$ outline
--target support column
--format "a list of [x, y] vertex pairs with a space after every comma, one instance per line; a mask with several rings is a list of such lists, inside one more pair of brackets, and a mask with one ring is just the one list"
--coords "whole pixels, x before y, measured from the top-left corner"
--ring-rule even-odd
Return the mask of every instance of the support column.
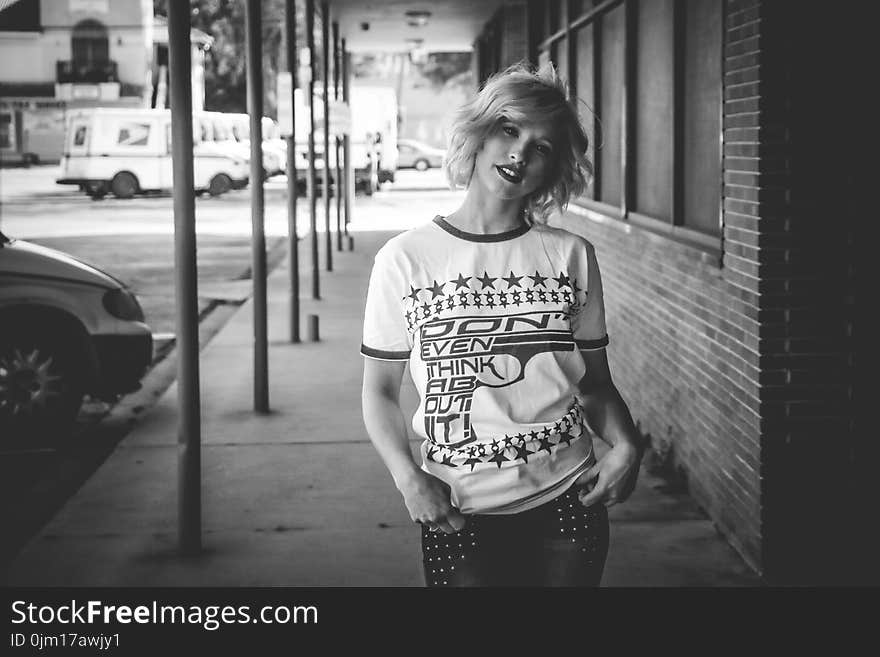
[[289, 307], [290, 343], [300, 343], [300, 300], [297, 210], [296, 129], [296, 111], [295, 94], [298, 67], [296, 53], [296, 9], [295, 0], [285, 0], [286, 59], [291, 78], [291, 119], [292, 133], [287, 139], [287, 181], [288, 203], [288, 235], [290, 298]]
[[314, 82], [316, 69], [315, 62], [314, 19], [314, 0], [306, 0], [306, 21], [307, 43], [309, 55], [309, 69], [310, 73], [306, 93], [306, 100], [309, 110], [308, 151], [309, 168], [307, 178], [307, 186], [310, 210], [311, 249], [312, 265], [312, 298], [316, 300], [320, 299], [320, 277], [319, 254], [317, 227], [317, 201], [315, 191], [316, 172], [315, 167], [315, 140], [314, 135], [315, 127], [314, 104]]
[[[334, 179], [336, 218], [337, 251], [343, 251], [342, 218], [342, 196], [345, 192], [342, 175], [341, 148], [341, 138], [337, 132], [334, 136], [335, 152], [335, 170]], [[333, 56], [334, 100], [338, 101], [341, 95], [340, 82], [340, 67], [339, 30], [339, 23], [334, 21], [332, 25], [333, 43]]]
[[266, 283], [267, 270], [264, 225], [264, 212], [262, 144], [263, 85], [262, 80], [262, 14], [260, 0], [246, 0], [247, 103], [250, 120], [250, 174], [252, 237], [253, 324], [254, 328], [254, 410], [259, 413], [269, 413], [268, 386], [267, 296]]
[[329, 113], [330, 106], [329, 83], [329, 66], [330, 60], [329, 45], [329, 4], [327, 0], [323, 0], [321, 21], [322, 27], [322, 87], [324, 107], [323, 132], [323, 142], [324, 164], [322, 181], [323, 185], [323, 192], [325, 223], [326, 267], [328, 272], [333, 270], [332, 260], [333, 256], [331, 227], [330, 220], [330, 182]]
[[169, 55], [171, 111], [175, 262], [176, 348], [178, 360], [177, 393], [179, 414], [178, 431], [178, 550], [186, 557], [201, 552], [200, 407], [196, 239], [194, 201], [190, 18], [188, 3], [171, 2], [168, 9]]
[[[346, 237], [350, 236], [348, 226], [351, 220], [351, 216], [354, 180], [351, 162], [350, 145], [350, 134], [345, 134], [343, 138], [343, 153], [344, 175], [344, 230]], [[341, 42], [342, 58], [342, 88], [343, 100], [350, 105], [350, 54], [346, 50], [346, 39], [342, 38]], [[353, 241], [349, 239], [349, 249], [353, 249]]]

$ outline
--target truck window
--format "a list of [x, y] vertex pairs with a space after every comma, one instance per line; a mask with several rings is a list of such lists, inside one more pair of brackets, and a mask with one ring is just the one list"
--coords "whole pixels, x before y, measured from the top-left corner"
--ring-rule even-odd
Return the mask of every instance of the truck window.
[[150, 130], [150, 125], [141, 123], [127, 122], [121, 124], [119, 128], [117, 140], [117, 145], [128, 146], [147, 146]]
[[84, 146], [86, 142], [87, 132], [87, 126], [81, 126], [76, 127], [74, 134], [73, 141], [73, 146]]
[[5, 113], [0, 114], [0, 149], [12, 149], [14, 145], [14, 137], [12, 129], [12, 115], [4, 112]]

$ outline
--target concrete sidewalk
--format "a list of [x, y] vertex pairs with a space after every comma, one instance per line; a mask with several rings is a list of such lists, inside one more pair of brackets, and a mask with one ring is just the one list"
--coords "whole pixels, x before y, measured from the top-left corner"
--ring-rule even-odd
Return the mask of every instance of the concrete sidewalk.
[[[393, 232], [358, 232], [355, 252], [334, 252], [334, 272], [321, 274], [322, 301], [312, 301], [308, 276], [301, 281], [303, 338], [307, 313], [320, 315], [321, 343], [288, 344], [288, 286], [286, 265], [278, 267], [269, 278], [270, 415], [253, 414], [252, 304], [247, 301], [201, 353], [203, 523], [204, 554], [189, 559], [177, 556], [177, 388], [173, 384], [98, 470], [12, 562], [4, 583], [23, 586], [421, 586], [419, 535], [362, 425], [360, 402], [362, 363], [359, 353], [363, 303], [373, 255]], [[643, 471], [637, 491], [626, 504], [612, 507], [612, 543], [603, 586], [757, 586], [758, 580], [686, 495], [663, 492], [664, 482]], [[404, 412], [411, 415], [417, 399], [411, 383], [404, 384]], [[309, 269], [307, 238], [300, 243], [301, 269]]]

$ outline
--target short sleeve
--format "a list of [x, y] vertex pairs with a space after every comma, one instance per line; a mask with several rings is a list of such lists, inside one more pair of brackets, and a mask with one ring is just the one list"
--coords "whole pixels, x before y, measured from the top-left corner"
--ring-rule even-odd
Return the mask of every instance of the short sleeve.
[[375, 257], [369, 283], [365, 308], [361, 353], [367, 357], [382, 360], [408, 360], [412, 346], [406, 325], [403, 300], [406, 292], [403, 274], [383, 248]]
[[602, 283], [598, 263], [593, 246], [587, 242], [584, 255], [585, 261], [580, 262], [578, 268], [581, 272], [582, 280], [586, 280], [585, 299], [579, 299], [581, 305], [571, 322], [572, 331], [577, 345], [580, 350], [588, 350], [604, 348], [609, 342], [605, 320], [605, 313]]

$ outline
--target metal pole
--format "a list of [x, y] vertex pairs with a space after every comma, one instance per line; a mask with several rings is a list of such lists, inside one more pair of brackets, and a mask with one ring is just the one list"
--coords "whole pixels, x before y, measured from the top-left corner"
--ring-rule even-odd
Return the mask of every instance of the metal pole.
[[333, 256], [331, 227], [330, 222], [330, 202], [329, 179], [330, 175], [329, 122], [330, 101], [329, 92], [329, 9], [328, 0], [322, 0], [322, 86], [324, 105], [323, 138], [324, 166], [322, 179], [325, 220], [326, 268], [328, 272], [333, 270], [332, 260]]
[[[349, 233], [348, 227], [351, 217], [351, 189], [353, 185], [353, 178], [351, 166], [350, 151], [350, 137], [348, 133], [343, 136], [343, 152], [344, 174], [345, 185], [344, 188], [344, 228], [345, 236], [348, 237]], [[350, 69], [350, 56], [346, 49], [346, 39], [343, 38], [341, 42], [342, 56], [342, 90], [344, 103], [350, 103], [349, 75]]]
[[296, 106], [294, 101], [297, 75], [296, 40], [296, 9], [295, 0], [285, 0], [286, 55], [288, 71], [291, 75], [291, 123], [293, 130], [287, 141], [287, 177], [288, 205], [290, 301], [290, 342], [300, 343], [300, 301], [297, 206], [296, 135]]
[[[341, 154], [341, 139], [338, 133], [334, 136], [335, 148], [335, 174], [334, 178], [336, 218], [337, 251], [343, 251], [342, 218], [341, 220], [342, 205], [341, 196], [346, 192], [343, 184]], [[333, 51], [334, 65], [333, 69], [334, 85], [334, 99], [339, 100], [341, 95], [340, 82], [339, 24], [335, 20], [332, 25], [333, 41]]]
[[184, 555], [194, 555], [201, 551], [201, 499], [200, 414], [197, 272], [194, 198], [190, 20], [189, 3], [170, 2], [168, 8], [169, 53], [175, 246], [176, 348], [178, 356], [178, 528], [179, 550]]
[[320, 278], [319, 255], [317, 228], [317, 211], [314, 185], [316, 177], [315, 166], [315, 143], [314, 134], [315, 128], [314, 105], [315, 54], [314, 31], [314, 0], [306, 0], [306, 21], [307, 43], [309, 54], [309, 62], [310, 72], [306, 99], [309, 109], [309, 123], [308, 144], [309, 166], [307, 181], [307, 185], [310, 209], [311, 250], [312, 262], [312, 298], [316, 300], [320, 299]]
[[262, 81], [262, 33], [261, 0], [246, 0], [247, 103], [250, 120], [250, 175], [252, 234], [253, 325], [254, 329], [254, 410], [259, 413], [269, 413], [268, 377], [267, 302], [267, 270], [264, 225], [264, 201], [262, 147], [263, 86]]

